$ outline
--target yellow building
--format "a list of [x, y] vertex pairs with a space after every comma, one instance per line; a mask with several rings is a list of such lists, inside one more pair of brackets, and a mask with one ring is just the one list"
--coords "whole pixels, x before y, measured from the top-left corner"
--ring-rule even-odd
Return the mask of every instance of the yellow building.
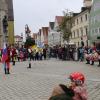
[[8, 21], [8, 40], [9, 44], [14, 44], [14, 21]]
[[13, 7], [13, 1], [11, 0], [0, 0], [0, 48], [4, 46], [3, 45], [4, 35], [3, 36], [4, 32], [3, 34], [3, 28], [2, 21], [5, 15], [8, 17], [8, 32], [6, 36], [6, 40], [8, 44], [14, 44], [14, 20]]
[[13, 8], [13, 0], [6, 0], [7, 5], [8, 9], [8, 40], [9, 44], [14, 44], [14, 15], [13, 11], [14, 13]]

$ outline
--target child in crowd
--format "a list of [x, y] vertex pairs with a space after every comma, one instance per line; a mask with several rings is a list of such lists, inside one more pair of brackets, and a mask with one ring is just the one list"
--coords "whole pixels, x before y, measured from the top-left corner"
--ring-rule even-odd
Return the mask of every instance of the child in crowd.
[[85, 79], [83, 74], [79, 72], [75, 72], [71, 74], [70, 73], [69, 79], [70, 77], [71, 82], [70, 86], [62, 85], [61, 84], [54, 88], [54, 89], [50, 98], [48, 99], [51, 100], [87, 100], [87, 94], [86, 89], [84, 85], [84, 83]]

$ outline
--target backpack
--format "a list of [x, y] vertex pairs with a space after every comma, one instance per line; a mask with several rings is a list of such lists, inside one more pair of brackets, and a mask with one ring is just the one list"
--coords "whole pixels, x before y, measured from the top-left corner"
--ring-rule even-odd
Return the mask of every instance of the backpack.
[[59, 85], [65, 93], [54, 96], [49, 99], [50, 100], [72, 100], [72, 99], [74, 95], [74, 91], [72, 89], [68, 88], [66, 88], [68, 87], [62, 84]]

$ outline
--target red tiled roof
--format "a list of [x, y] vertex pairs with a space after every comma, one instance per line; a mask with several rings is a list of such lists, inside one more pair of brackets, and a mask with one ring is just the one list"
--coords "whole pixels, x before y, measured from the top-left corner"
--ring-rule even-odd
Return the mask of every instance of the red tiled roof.
[[21, 36], [17, 35], [16, 34], [15, 38], [21, 38]]
[[63, 16], [56, 16], [55, 18], [57, 21], [58, 25], [60, 25], [63, 19]]
[[49, 27], [42, 27], [43, 34], [49, 35], [48, 34]]

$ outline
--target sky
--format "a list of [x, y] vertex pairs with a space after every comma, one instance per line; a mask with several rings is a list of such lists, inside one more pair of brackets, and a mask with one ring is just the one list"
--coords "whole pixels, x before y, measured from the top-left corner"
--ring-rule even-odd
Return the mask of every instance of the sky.
[[49, 22], [55, 21], [55, 16], [62, 16], [63, 14], [62, 12], [66, 10], [66, 9], [70, 9], [68, 10], [75, 12], [80, 12], [81, 10], [82, 5], [83, 7], [83, 0], [13, 0], [14, 6], [14, 17], [15, 23], [14, 21], [15, 25], [15, 34], [19, 34], [20, 36], [20, 33], [24, 33], [24, 29], [26, 24], [28, 24], [30, 28], [32, 33], [37, 33], [40, 28], [41, 30], [41, 27], [47, 27], [49, 26]]

